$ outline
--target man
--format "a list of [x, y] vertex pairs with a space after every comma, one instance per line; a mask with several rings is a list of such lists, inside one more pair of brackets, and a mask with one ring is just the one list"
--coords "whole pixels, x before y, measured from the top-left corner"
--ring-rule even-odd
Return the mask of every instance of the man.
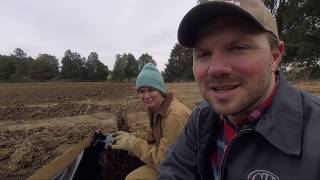
[[318, 98], [309, 94], [297, 90], [290, 86], [283, 76], [277, 69], [284, 52], [284, 42], [280, 41], [275, 20], [270, 12], [260, 0], [245, 0], [219, 1], [215, 0], [200, 4], [189, 11], [181, 21], [178, 32], [178, 41], [185, 47], [194, 48], [193, 71], [199, 90], [205, 101], [199, 104], [193, 113], [183, 132], [178, 138], [176, 142], [168, 151], [167, 157], [159, 167], [160, 179], [247, 179], [251, 180], [308, 179], [320, 179], [320, 142], [319, 138], [320, 120], [320, 102]]
[[157, 68], [153, 64], [149, 63], [143, 67], [136, 80], [136, 89], [145, 107], [148, 111], [149, 119], [151, 130], [148, 141], [137, 137], [127, 132], [120, 131], [115, 134], [115, 138], [116, 142], [112, 145], [112, 149], [119, 149], [128, 151], [131, 154], [137, 157], [146, 164], [128, 174], [125, 179], [127, 180], [142, 179], [155, 179], [158, 175], [156, 169], [164, 158], [167, 151], [168, 147], [174, 143], [177, 137], [181, 132], [185, 125], [191, 113], [190, 109], [173, 97], [173, 94], [166, 91], [165, 84], [161, 75]]

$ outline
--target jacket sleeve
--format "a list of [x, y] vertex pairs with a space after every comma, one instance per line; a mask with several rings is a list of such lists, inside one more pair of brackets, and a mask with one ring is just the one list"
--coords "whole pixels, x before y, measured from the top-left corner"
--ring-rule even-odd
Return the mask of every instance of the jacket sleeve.
[[193, 112], [193, 113], [185, 128], [181, 134], [177, 139], [176, 143], [172, 146], [170, 148], [164, 161], [163, 160], [158, 169], [159, 173], [159, 179], [167, 180], [176, 179], [182, 180], [189, 179], [200, 179], [198, 172], [197, 159], [198, 143], [196, 125], [198, 120], [197, 112]]
[[130, 143], [130, 151], [135, 154], [138, 158], [148, 165], [152, 166], [156, 168], [159, 166], [160, 162], [164, 159], [169, 146], [173, 144], [176, 140], [176, 139], [181, 132], [185, 125], [188, 119], [189, 115], [190, 114], [184, 113], [177, 113], [173, 111], [168, 114], [168, 115], [164, 125], [163, 132], [163, 136], [160, 141], [159, 146], [160, 147], [156, 147], [155, 144], [150, 144], [145, 140], [138, 138], [135, 139], [134, 142]]

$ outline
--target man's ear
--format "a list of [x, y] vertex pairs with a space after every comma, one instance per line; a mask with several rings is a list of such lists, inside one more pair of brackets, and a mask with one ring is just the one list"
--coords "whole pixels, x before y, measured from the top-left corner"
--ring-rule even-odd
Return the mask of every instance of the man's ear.
[[283, 56], [285, 50], [285, 46], [283, 41], [279, 41], [278, 48], [276, 49], [271, 50], [272, 52], [272, 71], [277, 71], [278, 67], [278, 66], [280, 63]]

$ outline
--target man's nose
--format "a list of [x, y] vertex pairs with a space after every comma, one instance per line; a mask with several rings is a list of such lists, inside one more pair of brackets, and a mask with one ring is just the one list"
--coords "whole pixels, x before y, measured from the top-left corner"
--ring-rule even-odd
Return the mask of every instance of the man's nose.
[[212, 55], [209, 61], [209, 65], [207, 73], [210, 76], [217, 76], [215, 77], [224, 76], [230, 74], [232, 70], [231, 67], [231, 66], [227, 60], [226, 61], [225, 55], [222, 54], [224, 53], [216, 53]]

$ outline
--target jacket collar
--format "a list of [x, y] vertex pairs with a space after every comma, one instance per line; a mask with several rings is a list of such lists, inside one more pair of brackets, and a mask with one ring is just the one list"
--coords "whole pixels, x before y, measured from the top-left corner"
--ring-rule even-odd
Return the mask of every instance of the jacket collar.
[[292, 87], [288, 83], [285, 79], [282, 74], [279, 74], [279, 84], [276, 95], [274, 96], [273, 101], [271, 105], [265, 112], [257, 123], [255, 130], [260, 133], [271, 143], [276, 147], [287, 154], [298, 155], [301, 153], [301, 141], [302, 137], [303, 117], [302, 97], [300, 92]]

